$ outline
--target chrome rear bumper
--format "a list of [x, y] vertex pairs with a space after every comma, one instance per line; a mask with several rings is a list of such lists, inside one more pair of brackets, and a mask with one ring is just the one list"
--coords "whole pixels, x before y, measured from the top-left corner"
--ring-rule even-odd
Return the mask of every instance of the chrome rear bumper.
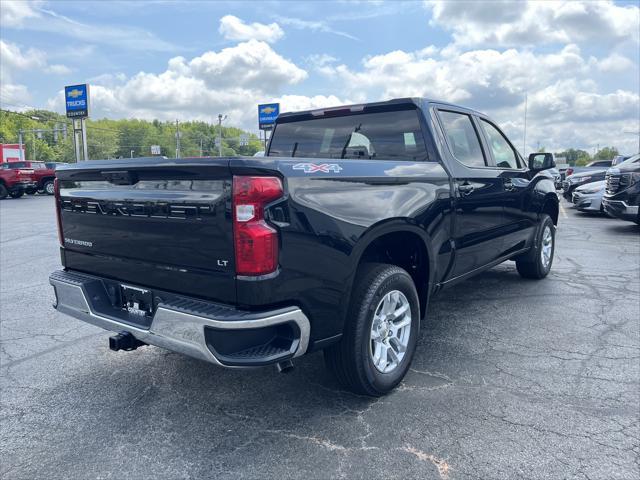
[[[311, 330], [309, 320], [299, 308], [293, 307], [258, 313], [238, 310], [228, 306], [186, 298], [157, 304], [148, 328], [127, 321], [128, 313], [111, 305], [102, 279], [76, 272], [58, 271], [51, 274], [49, 281], [55, 290], [56, 298], [55, 308], [60, 312], [110, 331], [119, 332], [129, 332], [142, 342], [227, 367], [266, 365], [302, 355], [307, 351]], [[216, 351], [214, 338], [231, 332], [255, 332], [262, 328], [267, 336], [272, 335], [270, 330], [285, 325], [291, 326], [290, 345], [278, 340], [278, 348], [263, 343], [234, 353]]]

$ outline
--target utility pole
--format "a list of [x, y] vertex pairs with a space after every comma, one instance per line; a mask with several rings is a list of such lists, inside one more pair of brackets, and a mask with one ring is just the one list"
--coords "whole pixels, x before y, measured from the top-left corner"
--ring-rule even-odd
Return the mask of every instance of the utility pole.
[[638, 153], [640, 153], [640, 131], [636, 132], [632, 131], [623, 131], [624, 134], [634, 134], [638, 136]]
[[130, 158], [133, 159], [134, 150], [132, 148], [130, 151]]
[[200, 142], [200, 157], [204, 156], [203, 155], [203, 138], [201, 135]]
[[523, 154], [526, 158], [526, 145], [527, 125], [527, 113], [528, 95], [529, 94], [525, 93], [525, 98], [524, 119], [524, 128], [523, 149]]
[[[34, 134], [34, 148], [35, 146], [35, 130], [24, 130], [20, 129], [18, 133], [19, 133], [19, 159], [22, 161], [27, 160], [25, 159], [25, 155], [23, 152], [23, 133], [28, 133], [26, 132], [32, 131]], [[42, 119], [39, 117], [35, 116], [31, 116], [29, 117], [33, 120], [39, 121]]]
[[23, 161], [25, 160], [23, 152], [23, 131], [21, 130], [19, 130], [19, 158], [22, 162]]
[[180, 157], [180, 135], [179, 126], [179, 122], [176, 118], [176, 159]]
[[219, 131], [219, 142], [218, 146], [219, 152], [219, 156], [222, 157], [222, 121], [226, 119], [227, 117], [226, 115], [220, 114], [218, 115]]

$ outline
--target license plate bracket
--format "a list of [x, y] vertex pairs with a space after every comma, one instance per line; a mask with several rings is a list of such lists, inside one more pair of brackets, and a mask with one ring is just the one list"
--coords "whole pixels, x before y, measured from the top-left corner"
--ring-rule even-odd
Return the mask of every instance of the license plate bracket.
[[148, 317], [152, 316], [154, 308], [153, 301], [153, 295], [152, 291], [123, 284], [121, 288], [122, 307], [131, 314], [140, 317]]

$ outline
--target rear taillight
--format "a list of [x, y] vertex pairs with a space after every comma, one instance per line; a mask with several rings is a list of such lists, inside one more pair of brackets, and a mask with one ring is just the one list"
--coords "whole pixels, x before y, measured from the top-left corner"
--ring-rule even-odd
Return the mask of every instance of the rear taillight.
[[283, 196], [283, 188], [280, 179], [276, 177], [233, 176], [233, 209], [236, 274], [246, 276], [258, 276], [274, 272], [278, 265], [278, 238], [276, 230], [265, 222], [265, 206]]
[[61, 206], [60, 188], [59, 183], [59, 179], [55, 177], [54, 182], [54, 193], [56, 213], [57, 225], [58, 235], [60, 246], [64, 246], [63, 236], [62, 231]]

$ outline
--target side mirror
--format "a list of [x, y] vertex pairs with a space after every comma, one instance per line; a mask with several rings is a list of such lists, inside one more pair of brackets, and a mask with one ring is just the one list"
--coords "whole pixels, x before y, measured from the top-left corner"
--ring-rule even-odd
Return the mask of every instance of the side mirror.
[[529, 169], [533, 171], [539, 171], [552, 168], [556, 166], [554, 158], [551, 153], [533, 153], [529, 155], [528, 162]]

